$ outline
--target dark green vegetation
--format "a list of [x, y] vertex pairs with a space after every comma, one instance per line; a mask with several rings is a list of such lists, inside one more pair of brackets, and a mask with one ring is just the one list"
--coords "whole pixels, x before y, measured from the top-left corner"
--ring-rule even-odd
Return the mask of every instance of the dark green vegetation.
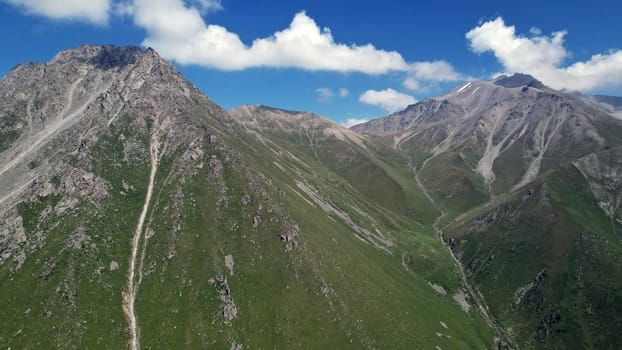
[[512, 331], [522, 348], [540, 348], [544, 344], [551, 348], [575, 348], [616, 349], [622, 345], [616, 331], [622, 326], [621, 305], [622, 282], [618, 277], [622, 275], [622, 246], [620, 236], [612, 227], [610, 218], [605, 215], [590, 192], [588, 183], [577, 169], [569, 165], [531, 185], [490, 211], [473, 220], [449, 229], [447, 237], [455, 239], [454, 249], [461, 257], [471, 281], [479, 287], [495, 315]]
[[450, 217], [453, 217], [478, 206], [486, 202], [490, 196], [484, 185], [482, 178], [472, 170], [462, 157], [456, 152], [448, 152], [433, 158], [426, 163], [426, 167], [421, 172], [421, 180], [424, 186], [431, 189], [430, 193], [435, 200], [446, 210]]
[[[418, 192], [403, 190], [399, 182], [408, 183], [408, 170], [382, 163], [368, 165], [376, 179], [390, 183], [405, 194], [394, 202], [376, 202], [379, 192], [367, 196], [322, 162], [336, 164], [329, 156], [313, 160], [314, 147], [293, 142], [287, 144], [289, 152], [304, 161], [279, 157], [257, 141], [232, 136], [214, 136], [219, 131], [205, 124], [213, 143], [206, 142], [202, 159], [205, 165], [179, 186], [175, 159], [182, 155], [168, 152], [161, 162], [146, 230], [154, 232], [147, 244], [143, 267], [145, 272], [136, 303], [143, 348], [229, 348], [233, 342], [251, 348], [369, 348], [402, 348], [417, 344], [434, 344], [457, 349], [491, 347], [493, 335], [476, 311], [465, 313], [450, 297], [462, 284], [445, 250], [416, 219], [419, 214], [412, 210], [396, 214], [384, 207], [413, 201]], [[2, 296], [10, 308], [3, 309], [3, 343], [13, 347], [62, 347], [67, 344], [83, 347], [125, 347], [128, 335], [121, 308], [121, 292], [124, 287], [130, 238], [144, 199], [148, 166], [143, 155], [148, 144], [147, 131], [128, 126], [128, 114], [93, 146], [93, 171], [111, 185], [110, 197], [95, 208], [86, 204], [69, 217], [47, 219], [59, 225], [49, 230], [35, 220], [45, 207], [54, 206], [55, 196], [19, 205], [27, 236], [41, 230], [47, 234], [45, 245], [14, 274], [9, 263], [3, 266]], [[395, 244], [382, 250], [363, 240], [337, 215], [328, 215], [295, 185], [298, 177], [321, 192], [321, 197], [362, 225], [366, 221]], [[239, 317], [229, 323], [224, 323], [217, 289], [207, 281], [220, 274], [226, 275]], [[90, 238], [82, 248], [67, 246], [69, 234], [82, 226]], [[278, 236], [296, 230], [298, 247], [287, 251]], [[441, 296], [428, 286], [428, 281], [444, 285], [449, 295]], [[224, 256], [231, 255], [235, 262], [232, 275], [224, 265]], [[343, 143], [343, 147], [363, 158], [360, 147]], [[254, 213], [262, 215], [261, 223], [253, 228]], [[109, 261], [119, 262], [119, 270], [109, 271]], [[123, 154], [128, 144], [133, 144], [134, 152]], [[247, 194], [251, 202], [245, 206], [240, 200]], [[123, 181], [133, 189], [124, 192]], [[436, 332], [452, 336], [440, 338]]]

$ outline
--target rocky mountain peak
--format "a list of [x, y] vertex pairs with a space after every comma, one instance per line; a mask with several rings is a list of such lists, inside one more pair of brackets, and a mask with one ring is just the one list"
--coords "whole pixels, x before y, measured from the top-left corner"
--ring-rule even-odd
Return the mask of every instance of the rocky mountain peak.
[[[172, 75], [183, 79], [173, 65], [161, 58], [155, 50], [151, 48], [144, 50], [136, 46], [90, 45], [82, 45], [78, 47], [62, 51], [53, 57], [50, 61], [45, 63], [31, 62], [18, 65], [7, 74], [9, 80], [13, 77], [32, 74], [41, 74], [45, 75], [52, 71], [64, 70], [69, 75], [81, 72], [120, 72], [126, 69], [137, 69], [149, 73], [155, 73], [156, 69], [160, 71], [158, 75]], [[72, 78], [68, 76], [64, 78]]]
[[[383, 118], [375, 119], [351, 128], [357, 132], [372, 135], [393, 135], [395, 148], [425, 150], [432, 158], [457, 152], [468, 158], [465, 167], [484, 179], [484, 184], [491, 193], [518, 189], [535, 179], [542, 167], [553, 167], [556, 163], [593, 152], [606, 143], [608, 138], [602, 123], [614, 123], [609, 112], [594, 103], [589, 105], [573, 96], [546, 87], [534, 77], [524, 74], [515, 74], [509, 77], [502, 76], [492, 81], [470, 81], [437, 98], [425, 100], [405, 110]], [[495, 182], [497, 175], [495, 168], [512, 154], [520, 154], [525, 165], [512, 172], [521, 174], [510, 181], [504, 176], [505, 183]]]
[[527, 87], [531, 87], [540, 89], [546, 86], [541, 82], [532, 76], [527, 74], [516, 73], [511, 76], [502, 75], [493, 80], [494, 84], [508, 88], [522, 87], [523, 86]]
[[444, 95], [432, 98], [428, 98], [407, 107], [403, 110], [382, 118], [378, 118], [355, 126], [351, 129], [360, 133], [382, 135], [396, 134], [408, 130], [413, 130], [421, 127], [421, 123], [428, 124], [442, 123], [445, 127], [449, 121], [462, 121], [466, 119], [477, 119], [483, 115], [495, 110], [499, 113], [503, 113], [517, 109], [526, 112], [525, 108], [529, 108], [539, 99], [546, 99], [551, 98], [561, 102], [563, 93], [549, 88], [532, 76], [527, 74], [516, 73], [511, 76], [502, 75], [491, 81], [479, 80], [468, 81], [456, 87]]
[[157, 120], [161, 127], [176, 144], [192, 136], [194, 130], [203, 126], [207, 119], [228, 123], [230, 119], [224, 110], [215, 104], [182, 76], [173, 65], [164, 60], [152, 49], [143, 50], [138, 47], [98, 46], [84, 45], [77, 48], [61, 52], [47, 63], [33, 63], [17, 66], [0, 81], [0, 116], [12, 116], [11, 122], [0, 128], [0, 135], [13, 135], [0, 143], [0, 175], [7, 175], [0, 178], [0, 205], [12, 206], [13, 201], [20, 198], [16, 189], [24, 188], [46, 170], [33, 165], [58, 166], [48, 159], [50, 153], [59, 150], [51, 146], [53, 142], [61, 142], [67, 154], [75, 150], [74, 145], [94, 144], [98, 138], [121, 121], [127, 123], [129, 118], [135, 131], [147, 132]]
[[61, 62], [76, 61], [91, 64], [103, 69], [108, 69], [117, 67], [120, 68], [137, 63], [141, 59], [149, 59], [155, 61], [165, 62], [154, 49], [150, 47], [144, 50], [137, 46], [94, 45], [82, 45], [78, 47], [62, 51], [55, 56], [49, 63], [50, 64]]
[[229, 115], [248, 130], [255, 131], [283, 132], [289, 134], [304, 134], [306, 137], [318, 139], [329, 138], [336, 138], [342, 141], [356, 144], [363, 147], [363, 137], [339, 124], [327, 118], [317, 114], [307, 112], [293, 111], [262, 105], [252, 104], [236, 107], [229, 111]]

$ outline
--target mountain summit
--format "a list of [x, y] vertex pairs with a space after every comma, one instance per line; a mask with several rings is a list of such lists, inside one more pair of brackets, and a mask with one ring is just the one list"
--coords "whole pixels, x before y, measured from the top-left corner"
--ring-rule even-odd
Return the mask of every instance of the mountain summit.
[[[610, 134], [609, 124], [617, 124], [610, 116], [570, 95], [548, 88], [529, 75], [516, 74], [510, 77], [503, 76], [491, 81], [476, 81], [468, 82], [445, 95], [420, 102], [390, 116], [355, 126], [351, 130], [370, 135], [393, 135], [394, 147], [400, 149], [411, 149], [422, 157], [430, 160], [455, 152], [460, 153], [465, 169], [474, 169], [476, 175], [483, 179], [483, 184], [492, 194], [520, 188], [532, 181], [541, 171], [603, 147], [607, 144], [616, 144], [618, 138]], [[507, 164], [509, 169], [503, 169], [499, 164]], [[504, 172], [497, 181], [499, 171]]]
[[516, 73], [511, 76], [501, 75], [492, 81], [497, 85], [509, 88], [520, 87], [531, 87], [541, 89], [545, 87], [543, 83], [536, 79], [532, 76], [527, 74]]

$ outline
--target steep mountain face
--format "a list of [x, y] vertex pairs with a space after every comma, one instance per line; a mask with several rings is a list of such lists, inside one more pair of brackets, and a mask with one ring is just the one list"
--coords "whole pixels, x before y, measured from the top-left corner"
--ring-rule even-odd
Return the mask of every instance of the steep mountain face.
[[[318, 180], [337, 178], [344, 183], [335, 196], [343, 196], [344, 186], [356, 191], [375, 204], [379, 209], [416, 221], [418, 226], [430, 226], [438, 213], [412, 179], [412, 171], [408, 166], [407, 157], [394, 150], [349, 130], [323, 117], [311, 113], [287, 111], [263, 106], [249, 105], [236, 108], [229, 113], [252, 134], [257, 136], [280, 160], [284, 154], [292, 156], [297, 160], [295, 174], [305, 173]], [[361, 198], [349, 202], [362, 202]]]
[[[355, 126], [353, 130], [364, 134], [383, 135], [392, 135], [394, 147], [415, 155], [416, 166], [423, 169], [444, 168], [446, 179], [431, 179], [429, 174], [421, 174], [425, 183], [428, 178], [432, 187], [445, 187], [449, 192], [438, 193], [435, 198], [454, 211], [462, 211], [483, 203], [488, 200], [490, 196], [516, 190], [531, 182], [540, 174], [601, 148], [620, 144], [622, 136], [614, 132], [621, 125], [601, 110], [581, 102], [571, 96], [546, 88], [540, 82], [522, 75], [516, 78], [501, 77], [493, 81], [479, 81], [469, 82], [438, 98], [425, 100], [391, 116]], [[472, 197], [473, 203], [461, 203], [464, 197]], [[446, 164], [453, 165], [447, 169]]]
[[482, 294], [493, 315], [511, 334], [521, 348], [618, 348], [622, 345], [616, 333], [622, 325], [620, 303], [622, 296], [622, 216], [620, 205], [621, 164], [618, 160], [622, 146], [622, 123], [608, 112], [608, 107], [593, 97], [566, 94], [548, 88], [528, 75], [515, 75], [494, 80], [469, 82], [440, 97], [423, 101], [393, 115], [353, 127], [362, 134], [375, 135], [386, 144], [410, 156], [417, 181], [442, 213], [434, 225], [460, 261], [469, 280]]
[[[7, 348], [358, 348], [430, 348], [465, 349], [494, 347], [495, 323], [471, 291], [448, 250], [433, 236], [431, 227], [439, 212], [416, 182], [406, 156], [376, 138], [361, 136], [319, 116], [248, 105], [227, 113], [189, 83], [153, 51], [131, 47], [85, 46], [60, 53], [48, 63], [19, 65], [0, 81], [0, 244], [0, 347]], [[612, 173], [587, 170], [588, 175], [609, 180]]]
[[576, 96], [582, 100], [583, 102], [591, 105], [617, 118], [622, 120], [622, 97], [601, 95], [585, 96], [587, 95], [577, 94]]

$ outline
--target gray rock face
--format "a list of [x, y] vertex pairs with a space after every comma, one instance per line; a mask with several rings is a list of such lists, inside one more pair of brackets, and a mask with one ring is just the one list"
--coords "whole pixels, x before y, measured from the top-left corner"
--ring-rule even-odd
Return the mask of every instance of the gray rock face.
[[16, 211], [12, 210], [4, 213], [0, 218], [3, 218], [0, 221], [0, 264], [1, 264], [13, 257], [19, 267], [24, 260], [25, 256], [25, 251], [24, 249], [27, 242], [27, 238], [24, 230], [22, 218]]
[[544, 84], [530, 75], [524, 74], [516, 73], [509, 77], [504, 75], [497, 78], [494, 81], [495, 84], [501, 86], [509, 88], [522, 87], [532, 87], [540, 89], [545, 88]]
[[545, 169], [550, 169], [560, 164], [567, 163], [603, 147], [608, 141], [608, 136], [603, 132], [604, 124], [622, 125], [609, 114], [573, 96], [548, 88], [531, 76], [518, 74], [511, 77], [504, 76], [492, 81], [471, 81], [440, 97], [425, 100], [394, 114], [352, 127], [355, 132], [373, 135], [393, 135], [393, 146], [406, 151], [410, 149], [426, 154], [431, 158], [456, 151], [477, 175], [481, 176], [491, 192], [495, 192], [496, 170], [500, 160], [514, 168], [505, 171], [521, 174], [512, 181], [511, 186], [500, 190], [515, 190], [529, 183]]
[[[111, 69], [118, 69], [126, 66], [135, 64], [140, 59], [144, 52], [139, 47], [131, 46], [120, 47], [116, 46], [103, 46], [99, 51], [88, 60], [88, 63], [95, 66], [100, 69], [106, 70]], [[156, 54], [152, 49], [148, 49], [149, 54], [150, 53]]]
[[593, 194], [598, 201], [599, 205], [608, 216], [615, 220], [622, 220], [622, 147], [617, 147], [590, 154], [578, 160], [573, 164], [580, 170], [588, 181]]
[[[219, 118], [218, 123], [232, 123], [225, 112], [180, 75], [171, 64], [163, 60], [151, 49], [144, 51], [137, 47], [93, 46], [85, 45], [78, 48], [61, 52], [47, 63], [28, 63], [17, 66], [0, 81], [0, 134], [15, 135], [0, 144], [0, 217], [6, 218], [0, 226], [0, 264], [13, 257], [23, 260], [26, 250], [19, 248], [30, 244], [33, 249], [40, 244], [28, 241], [44, 239], [46, 235], [45, 229], [36, 236], [26, 237], [17, 224], [21, 219], [15, 209], [20, 203], [51, 203], [41, 212], [41, 219], [64, 216], [85, 205], [98, 209], [101, 202], [109, 198], [111, 191], [129, 193], [133, 188], [128, 184], [115, 189], [90, 168], [95, 155], [91, 147], [121, 121], [130, 122], [136, 130], [149, 130], [157, 122], [169, 151], [183, 153], [180, 177], [190, 176], [203, 166], [203, 131], [198, 127], [199, 123], [175, 121], [194, 117], [186, 111], [194, 111], [203, 118]], [[126, 162], [143, 162], [148, 152], [143, 146], [127, 140], [121, 135]]]
[[83, 227], [78, 227], [71, 235], [69, 238], [68, 244], [71, 248], [79, 250], [89, 247], [95, 247], [91, 240], [86, 231]]
[[223, 317], [225, 323], [229, 323], [237, 318], [237, 307], [233, 301], [228, 283], [226, 278], [222, 275], [217, 275], [217, 276], [209, 280], [209, 284], [214, 284], [218, 292], [219, 297], [222, 303], [221, 308], [221, 313]]

